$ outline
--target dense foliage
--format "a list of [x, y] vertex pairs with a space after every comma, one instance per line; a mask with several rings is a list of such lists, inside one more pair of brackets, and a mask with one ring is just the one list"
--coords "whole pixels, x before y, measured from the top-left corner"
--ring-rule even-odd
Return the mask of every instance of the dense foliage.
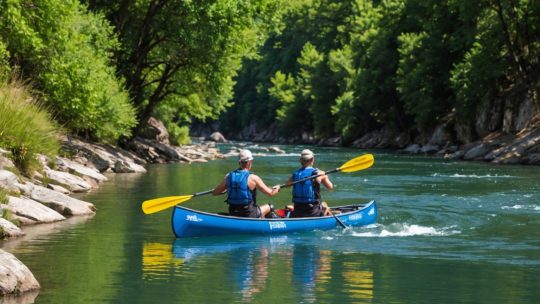
[[115, 27], [120, 39], [121, 47], [117, 55], [119, 72], [126, 80], [127, 87], [138, 113], [138, 122], [144, 122], [152, 115], [156, 115], [165, 122], [173, 135], [173, 140], [182, 141], [182, 136], [187, 137], [186, 128], [180, 128], [189, 124], [192, 118], [203, 120], [208, 117], [215, 118], [229, 106], [232, 95], [233, 79], [240, 67], [242, 57], [252, 57], [257, 47], [263, 40], [264, 34], [275, 22], [280, 1], [261, 0], [253, 1], [217, 0], [185, 1], [181, 0], [105, 1], [89, 1], [90, 9], [104, 12]]
[[181, 0], [85, 0], [1, 0], [0, 5], [0, 81], [18, 77], [30, 84], [56, 120], [70, 132], [102, 141], [114, 142], [122, 137], [128, 138], [139, 133], [151, 115], [163, 119], [176, 143], [185, 142], [192, 120], [218, 119], [225, 130], [236, 132], [254, 124], [262, 128], [277, 125], [284, 136], [297, 137], [306, 134], [319, 138], [338, 136], [350, 141], [384, 126], [399, 130], [429, 130], [441, 122], [450, 120], [471, 125], [483, 100], [504, 95], [519, 89], [529, 92], [529, 98], [539, 104], [540, 2], [530, 0], [446, 0], [442, 1], [420, 0], [258, 0], [254, 1], [220, 0], [185, 1]]
[[[121, 83], [115, 76], [115, 68], [110, 63], [111, 52], [119, 45], [112, 35], [112, 29], [101, 15], [87, 12], [85, 7], [75, 0], [23, 1], [10, 1], [0, 1], [0, 40], [5, 46], [0, 43], [0, 63], [5, 69], [17, 67], [23, 79], [29, 79], [42, 94], [41, 98], [54, 113], [55, 118], [63, 125], [74, 132], [101, 140], [115, 141], [121, 135], [128, 134], [135, 123], [134, 111], [128, 100], [128, 96]], [[6, 65], [6, 56], [10, 64]]]
[[478, 106], [485, 96], [498, 96], [518, 88], [525, 88], [531, 92], [529, 97], [539, 105], [540, 2], [527, 0], [519, 1], [485, 0], [477, 1], [455, 0], [438, 1], [420, 0], [354, 0], [348, 1], [328, 0], [294, 1], [286, 12], [280, 30], [272, 35], [260, 50], [261, 56], [246, 62], [238, 78], [234, 98], [235, 104], [224, 117], [221, 123], [232, 133], [252, 124], [267, 126], [277, 122], [284, 136], [295, 137], [308, 133], [320, 138], [339, 135], [347, 141], [357, 138], [369, 131], [386, 126], [400, 130], [411, 128], [430, 129], [450, 116], [457, 122], [473, 124]]

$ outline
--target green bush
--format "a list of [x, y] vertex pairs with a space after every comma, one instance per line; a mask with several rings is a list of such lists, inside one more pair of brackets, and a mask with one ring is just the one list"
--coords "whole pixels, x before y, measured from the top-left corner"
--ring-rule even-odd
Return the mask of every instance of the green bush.
[[[130, 136], [131, 128], [136, 124], [135, 111], [129, 101], [127, 92], [123, 87], [123, 82], [115, 76], [116, 70], [111, 63], [112, 53], [120, 46], [113, 33], [113, 29], [102, 14], [88, 12], [85, 6], [75, 0], [51, 0], [49, 1], [14, 1], [0, 2], [0, 65], [2, 65], [2, 56], [9, 56], [10, 62], [21, 65], [24, 79], [30, 78], [42, 94], [40, 100], [54, 111], [55, 117], [64, 127], [72, 131], [98, 140], [112, 142], [123, 135]], [[1, 40], [6, 45], [4, 49]]]
[[171, 143], [175, 145], [190, 144], [191, 141], [189, 135], [189, 127], [185, 126], [180, 127], [175, 124], [168, 124], [167, 127], [170, 137], [170, 139]]
[[0, 84], [0, 146], [10, 150], [12, 154], [12, 158], [15, 164], [23, 174], [29, 175], [39, 168], [39, 163], [36, 157], [37, 153], [41, 153], [50, 156], [55, 156], [58, 152], [60, 145], [58, 139], [59, 131], [59, 127], [52, 122], [52, 118], [44, 108], [37, 103], [30, 93], [28, 87], [15, 82], [9, 84], [5, 83]]

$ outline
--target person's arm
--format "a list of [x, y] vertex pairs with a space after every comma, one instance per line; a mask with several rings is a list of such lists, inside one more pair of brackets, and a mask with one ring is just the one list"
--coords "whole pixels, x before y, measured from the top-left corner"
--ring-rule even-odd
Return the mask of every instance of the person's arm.
[[331, 181], [329, 179], [327, 175], [326, 176], [324, 171], [318, 171], [317, 174], [323, 174], [318, 179], [319, 184], [321, 184], [325, 186], [329, 191], [332, 191], [333, 189], [333, 185]]
[[212, 195], [216, 196], [225, 193], [227, 189], [226, 187], [226, 183], [227, 175], [225, 177], [219, 185], [215, 187], [213, 191], [212, 190]]
[[251, 176], [250, 174], [250, 178], [255, 184], [257, 189], [258, 189], [265, 194], [269, 196], [273, 196], [277, 194], [280, 190], [280, 186], [276, 185], [271, 188], [267, 186], [266, 185], [262, 180], [261, 178], [256, 175], [252, 174]]
[[293, 179], [294, 178], [290, 177], [285, 184], [287, 186], [289, 186], [293, 184]]

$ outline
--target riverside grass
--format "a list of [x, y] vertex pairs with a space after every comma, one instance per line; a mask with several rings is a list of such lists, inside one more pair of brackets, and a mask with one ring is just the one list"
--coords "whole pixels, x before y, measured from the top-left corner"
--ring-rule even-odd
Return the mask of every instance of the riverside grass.
[[51, 116], [36, 100], [32, 95], [29, 87], [15, 81], [8, 83], [5, 82], [0, 84], [0, 147], [7, 149], [11, 152], [11, 157], [15, 164], [22, 173], [29, 176], [36, 170], [40, 168], [37, 158], [37, 152], [48, 156], [57, 156], [60, 146], [58, 138], [60, 133], [60, 129], [54, 122]]

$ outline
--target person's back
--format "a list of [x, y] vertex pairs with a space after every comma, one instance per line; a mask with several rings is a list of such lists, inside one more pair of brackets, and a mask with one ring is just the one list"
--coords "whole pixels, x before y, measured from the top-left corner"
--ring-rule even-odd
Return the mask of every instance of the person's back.
[[250, 150], [241, 150], [239, 157], [239, 168], [228, 173], [222, 181], [213, 191], [213, 195], [219, 195], [227, 192], [227, 197], [226, 201], [229, 206], [229, 214], [233, 216], [258, 218], [263, 217], [271, 211], [270, 205], [266, 204], [259, 207], [256, 202], [256, 190], [258, 189], [269, 196], [273, 196], [279, 192], [279, 185], [270, 188], [265, 185], [261, 178], [254, 174], [250, 170], [253, 163], [253, 158]]
[[[301, 152], [300, 162], [303, 166], [294, 172], [291, 178], [289, 179], [288, 184], [293, 184], [292, 199], [294, 206], [294, 212], [292, 213], [292, 217], [316, 217], [328, 214], [328, 207], [325, 202], [322, 202], [320, 191], [320, 185], [323, 184], [327, 189], [332, 190], [333, 186], [327, 176], [321, 171], [313, 167], [314, 161], [314, 154], [310, 150], [306, 149]], [[311, 179], [308, 178], [311, 176], [318, 176]]]

